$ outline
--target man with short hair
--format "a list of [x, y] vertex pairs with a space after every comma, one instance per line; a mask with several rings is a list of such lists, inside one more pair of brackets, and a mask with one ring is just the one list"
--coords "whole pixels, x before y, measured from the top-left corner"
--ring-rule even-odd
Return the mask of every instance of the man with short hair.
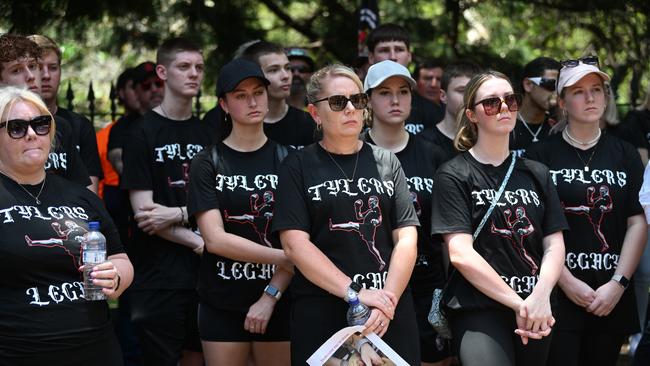
[[556, 123], [550, 116], [549, 112], [557, 103], [556, 85], [561, 65], [558, 61], [548, 57], [538, 57], [524, 66], [522, 85], [523, 97], [522, 105], [519, 109], [515, 127], [510, 135], [510, 150], [515, 151], [519, 156], [523, 155], [526, 149], [533, 143], [544, 140], [548, 136], [552, 125]]
[[429, 100], [437, 106], [441, 108], [441, 83], [444, 63], [440, 60], [434, 59], [429, 59], [417, 64], [413, 76], [417, 83], [417, 93], [424, 98]]
[[90, 176], [92, 183], [92, 191], [97, 193], [98, 184], [99, 180], [103, 178], [103, 172], [99, 156], [94, 126], [91, 121], [82, 115], [58, 106], [57, 101], [57, 97], [61, 79], [61, 68], [62, 54], [60, 49], [56, 43], [48, 37], [41, 35], [32, 35], [27, 37], [40, 46], [43, 51], [39, 63], [41, 67], [41, 97], [52, 114], [66, 119], [71, 124], [73, 136], [72, 139]]
[[426, 129], [421, 133], [422, 137], [431, 141], [438, 146], [446, 153], [446, 160], [453, 158], [458, 152], [454, 146], [454, 139], [457, 132], [457, 115], [463, 104], [464, 93], [466, 85], [472, 77], [480, 72], [480, 68], [473, 63], [465, 61], [457, 61], [449, 64], [445, 69], [442, 76], [441, 85], [441, 101], [446, 105], [444, 118], [435, 125]]
[[156, 72], [159, 78], [164, 81], [164, 97], [160, 105], [147, 112], [131, 126], [123, 151], [123, 173], [121, 177], [121, 187], [129, 190], [130, 200], [138, 227], [133, 233], [133, 243], [129, 252], [135, 271], [134, 283], [131, 287], [132, 319], [140, 340], [144, 365], [174, 365], [183, 357], [183, 365], [202, 365], [202, 359], [197, 320], [198, 297], [196, 290], [200, 255], [204, 246], [202, 238], [190, 229], [186, 206], [190, 161], [201, 150], [216, 142], [216, 126], [202, 122], [192, 114], [192, 100], [198, 94], [204, 75], [204, 63], [201, 51], [193, 42], [182, 38], [171, 38], [158, 48]]
[[289, 62], [289, 68], [292, 74], [292, 78], [290, 95], [287, 101], [290, 106], [304, 110], [307, 104], [306, 91], [306, 87], [312, 74], [314, 71], [314, 62], [305, 49], [294, 47], [286, 48], [286, 52]]
[[[41, 96], [41, 68], [39, 64], [43, 51], [38, 45], [24, 36], [11, 34], [1, 34], [0, 39], [0, 86], [5, 85], [24, 87]], [[70, 122], [65, 119], [55, 115], [56, 131], [54, 146], [50, 152], [45, 167], [46, 171], [52, 172], [72, 181], [79, 183], [91, 189], [92, 185], [87, 171], [75, 146]]]
[[[391, 60], [400, 64], [408, 68], [412, 58], [410, 50], [410, 38], [407, 31], [402, 27], [396, 24], [389, 23], [380, 25], [371, 31], [367, 39], [368, 51], [368, 60], [370, 65], [386, 60]], [[443, 109], [438, 109], [428, 100], [422, 97], [417, 93], [412, 93], [412, 100], [411, 113], [406, 121], [405, 127], [408, 132], [415, 134], [420, 133], [427, 127], [432, 126], [443, 118]]]

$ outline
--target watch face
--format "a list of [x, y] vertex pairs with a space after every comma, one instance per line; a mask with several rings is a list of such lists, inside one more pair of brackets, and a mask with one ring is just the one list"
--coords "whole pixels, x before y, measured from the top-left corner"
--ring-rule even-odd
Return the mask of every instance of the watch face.
[[268, 294], [274, 297], [277, 296], [277, 295], [279, 291], [277, 288], [271, 286], [267, 286], [265, 290]]

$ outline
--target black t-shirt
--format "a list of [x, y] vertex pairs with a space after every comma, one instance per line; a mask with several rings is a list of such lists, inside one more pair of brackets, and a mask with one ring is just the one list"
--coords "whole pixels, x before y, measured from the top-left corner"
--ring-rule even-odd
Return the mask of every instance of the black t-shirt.
[[[192, 163], [188, 196], [188, 214], [192, 215], [213, 209], [218, 209], [222, 217], [225, 231], [265, 246], [281, 249], [277, 233], [270, 233], [275, 203], [275, 191], [277, 187], [277, 174], [280, 162], [276, 154], [277, 144], [269, 139], [260, 149], [250, 152], [239, 152], [222, 143], [218, 144], [218, 163], [216, 172], [212, 160], [210, 147], [198, 154]], [[198, 289], [201, 300], [216, 308], [236, 310], [247, 310], [260, 296], [272, 277], [275, 269], [273, 265], [238, 261], [205, 251], [201, 259]]]
[[[124, 146], [123, 157], [124, 168], [120, 183], [123, 189], [132, 190], [153, 190], [153, 202], [169, 207], [180, 207], [186, 205], [190, 162], [195, 155], [215, 141], [215, 128], [194, 117], [183, 121], [170, 120], [150, 110], [129, 129], [129, 135]], [[199, 258], [190, 248], [164, 239], [155, 235], [148, 235], [136, 228], [129, 252], [135, 269], [134, 289], [195, 289], [198, 270]]]
[[[99, 198], [83, 186], [68, 181], [54, 174], [48, 173], [45, 179], [43, 190], [39, 197], [40, 205], [14, 181], [0, 174], [0, 289], [0, 355], [19, 355], [70, 349], [94, 342], [112, 332], [107, 303], [103, 301], [84, 301], [83, 296], [83, 275], [79, 271], [81, 238], [87, 231], [87, 221], [100, 221], [102, 233], [106, 236], [107, 256], [123, 252], [117, 231]], [[36, 197], [42, 184], [22, 186]]]
[[444, 156], [443, 161], [447, 161], [451, 159], [455, 156], [459, 154], [459, 152], [454, 146], [453, 139], [449, 138], [441, 132], [437, 125], [432, 126], [427, 128], [418, 135], [431, 142], [439, 148], [443, 152]]
[[[564, 233], [566, 252], [565, 264], [574, 276], [596, 289], [610, 280], [616, 269], [627, 228], [627, 219], [631, 216], [644, 213], [637, 197], [642, 183], [643, 167], [637, 151], [628, 143], [608, 134], [603, 134], [596, 146], [584, 151], [578, 150], [565, 141], [560, 134], [552, 136], [544, 142], [528, 149], [526, 155], [547, 165], [562, 202], [563, 210], [571, 229]], [[628, 288], [619, 303], [608, 317], [599, 318], [605, 328], [623, 330], [639, 326], [632, 318], [636, 319], [636, 312], [634, 302], [634, 292]], [[558, 323], [561, 327], [570, 327], [579, 326], [587, 313], [583, 309], [576, 314], [564, 316]], [[574, 308], [565, 299], [565, 308]], [[584, 162], [590, 162], [587, 171]]]
[[425, 128], [433, 126], [444, 118], [445, 108], [443, 104], [436, 104], [429, 100], [421, 96], [417, 93], [413, 91], [412, 95], [411, 112], [408, 118], [407, 118], [405, 127], [410, 133], [417, 134], [423, 131]]
[[[264, 132], [268, 138], [280, 144], [293, 147], [293, 148], [300, 149], [316, 141], [315, 133], [316, 124], [308, 113], [289, 105], [287, 113], [282, 119], [274, 123], [264, 123]], [[221, 124], [223, 120], [222, 115], [223, 112], [220, 106], [217, 106], [206, 113], [203, 120], [217, 125]]]
[[128, 131], [131, 125], [142, 116], [138, 113], [131, 113], [118, 119], [111, 129], [109, 135], [108, 143], [107, 147], [108, 151], [117, 148], [123, 149], [123, 148], [128, 136]]
[[[273, 231], [294, 229], [307, 232], [312, 242], [344, 273], [367, 288], [383, 288], [393, 248], [392, 230], [402, 227], [419, 225], [406, 180], [398, 160], [393, 153], [365, 143], [358, 153], [358, 165], [356, 161], [357, 154], [344, 155], [330, 154], [317, 142], [287, 157], [280, 168], [278, 189], [273, 226]], [[292, 293], [304, 295], [328, 295], [325, 291], [310, 282], [297, 268], [292, 284]], [[348, 180], [340, 169], [344, 170], [353, 181]], [[353, 175], [355, 164], [357, 168]]]
[[[444, 161], [444, 153], [434, 145], [417, 135], [409, 134], [409, 140], [405, 148], [395, 154], [399, 161], [406, 177], [413, 205], [420, 222], [418, 230], [418, 258], [410, 282], [413, 294], [417, 296], [430, 296], [435, 288], [442, 288], [445, 280], [441, 243], [438, 235], [432, 238], [430, 229], [431, 211], [431, 199], [434, 186], [433, 178], [436, 170]], [[364, 136], [366, 142], [376, 145], [367, 132]]]
[[82, 161], [89, 175], [103, 178], [103, 172], [99, 156], [96, 137], [96, 133], [92, 122], [85, 117], [77, 113], [73, 112], [58, 106], [56, 115], [64, 118], [69, 121], [72, 128], [73, 140], [76, 148], [79, 152]]
[[[562, 214], [560, 202], [547, 168], [537, 162], [521, 158], [517, 158], [512, 174], [497, 205], [473, 244], [474, 248], [518, 295], [525, 299], [532, 291], [538, 280], [542, 257], [544, 253], [543, 238], [548, 235], [569, 228]], [[469, 152], [464, 152], [440, 167], [435, 177], [436, 187], [433, 198], [432, 221], [432, 232], [440, 234], [451, 233], [466, 233], [472, 235], [487, 211], [505, 176], [511, 162], [510, 156], [498, 167], [478, 162]], [[457, 293], [445, 295], [457, 296], [458, 308], [468, 309], [487, 307], [505, 308], [504, 306], [489, 298], [471, 285], [457, 270], [454, 288]]]
[[621, 132], [620, 137], [629, 142], [638, 148], [644, 148], [650, 150], [650, 109], [645, 109], [641, 110], [633, 110], [629, 111], [624, 120], [620, 125]]
[[83, 163], [73, 140], [73, 133], [69, 121], [62, 117], [55, 115], [56, 131], [54, 145], [49, 154], [45, 167], [46, 171], [54, 173], [74, 182], [87, 186], [91, 184], [88, 172]]
[[[530, 145], [544, 140], [549, 137], [551, 126], [548, 121], [548, 117], [546, 117], [542, 124], [530, 124], [523, 121], [519, 118], [517, 118], [515, 128], [510, 132], [509, 144], [510, 150], [516, 152], [518, 156], [523, 156], [526, 150]], [[526, 126], [536, 134], [537, 141], [534, 141], [533, 135], [526, 127]]]

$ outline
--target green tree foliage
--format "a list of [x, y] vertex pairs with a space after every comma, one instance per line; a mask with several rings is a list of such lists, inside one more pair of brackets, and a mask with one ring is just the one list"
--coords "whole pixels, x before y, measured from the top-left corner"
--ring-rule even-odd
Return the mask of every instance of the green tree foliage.
[[[347, 64], [355, 61], [356, 52], [357, 1], [321, 0], [123, 0], [97, 1], [69, 0], [0, 0], [0, 12], [7, 15], [0, 19], [0, 30], [26, 34], [41, 33], [52, 36], [64, 46], [67, 68], [63, 75], [78, 82], [86, 78], [111, 80], [115, 78], [124, 64], [132, 65], [146, 58], [152, 58], [156, 45], [169, 36], [184, 35], [203, 45], [207, 56], [207, 85], [213, 85], [219, 66], [228, 60], [239, 46], [246, 41], [263, 38], [287, 45], [307, 46], [321, 65], [336, 59]], [[412, 34], [412, 49], [416, 60], [428, 57], [440, 57], [446, 59], [467, 58], [517, 77], [520, 65], [537, 56], [546, 55], [560, 59], [573, 58], [588, 54], [598, 54], [602, 65], [613, 77], [613, 85], [619, 96], [619, 102], [638, 102], [645, 92], [650, 62], [650, 0], [616, 1], [602, 0], [379, 0], [381, 22], [393, 22], [404, 25]], [[205, 94], [213, 94], [208, 87]], [[104, 70], [95, 70], [101, 64]]]

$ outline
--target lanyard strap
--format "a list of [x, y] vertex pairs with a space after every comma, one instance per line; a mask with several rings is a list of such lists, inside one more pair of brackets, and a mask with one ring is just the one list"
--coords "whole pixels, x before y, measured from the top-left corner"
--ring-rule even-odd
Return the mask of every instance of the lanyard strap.
[[493, 199], [489, 208], [479, 224], [473, 235], [473, 240], [476, 240], [484, 225], [493, 211], [501, 197], [504, 190], [510, 177], [514, 167], [516, 159], [516, 155], [514, 150], [511, 155], [512, 156], [510, 165], [504, 179], [501, 184], [498, 191]]

